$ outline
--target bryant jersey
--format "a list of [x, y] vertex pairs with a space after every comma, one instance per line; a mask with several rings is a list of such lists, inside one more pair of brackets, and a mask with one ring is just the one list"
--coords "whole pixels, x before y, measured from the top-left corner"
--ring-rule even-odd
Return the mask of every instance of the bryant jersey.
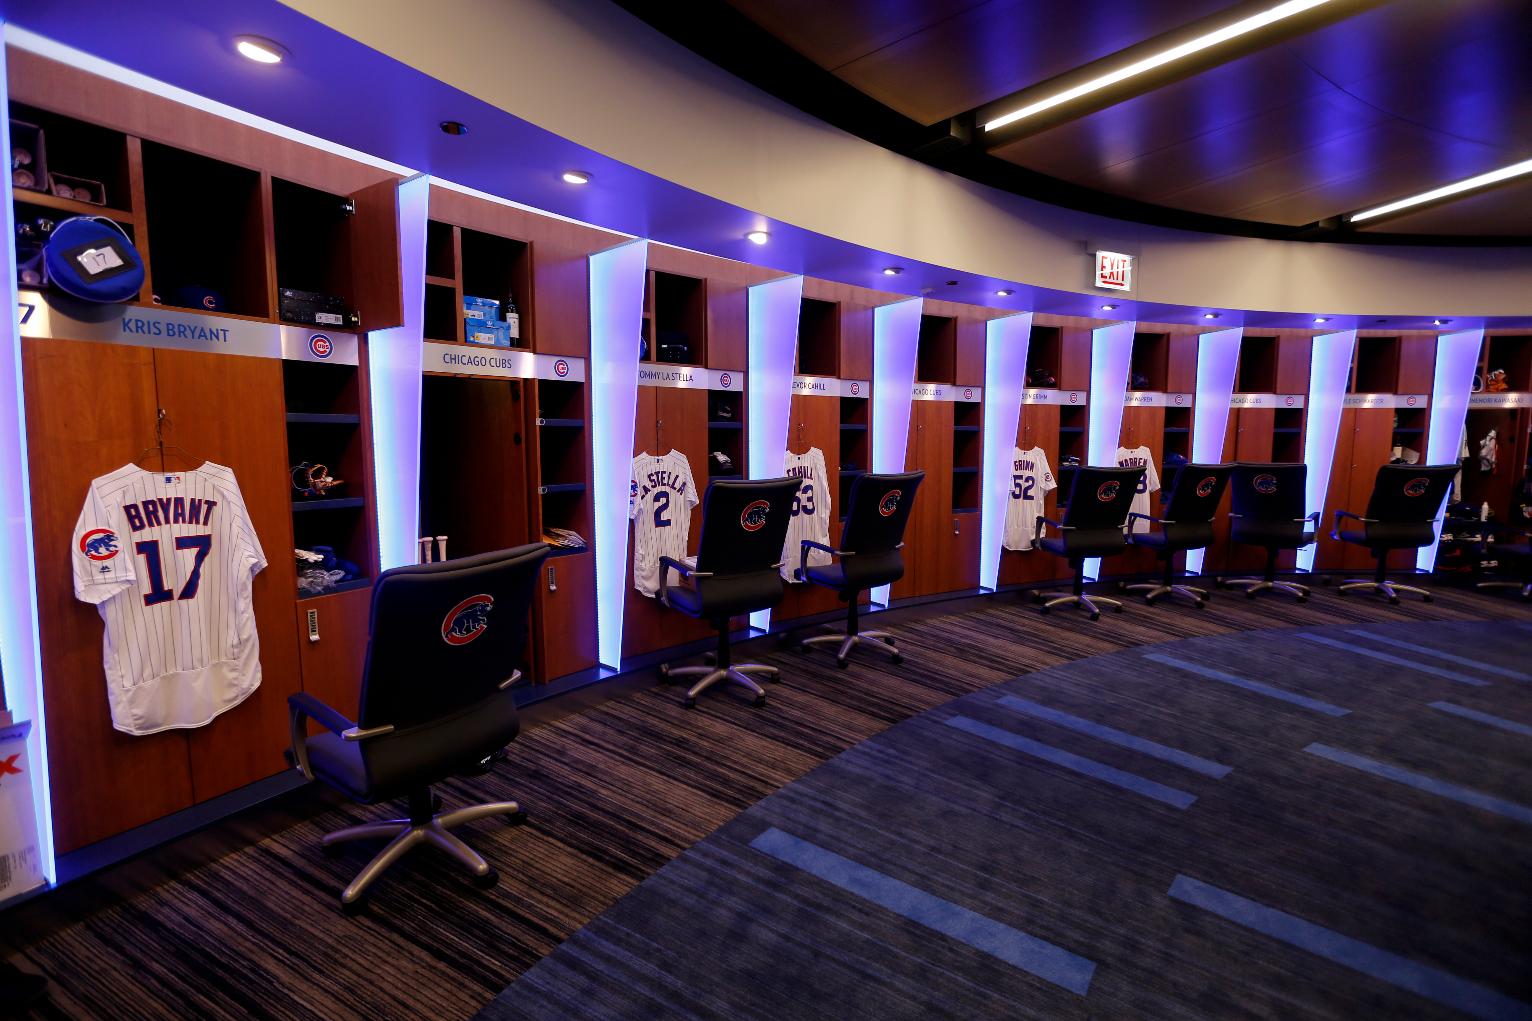
[[1031, 549], [1036, 530], [1037, 519], [1044, 514], [1045, 495], [1057, 487], [1044, 451], [1037, 446], [1025, 452], [1018, 448], [1013, 448], [1013, 473], [1009, 476], [1010, 487], [1005, 518], [1003, 544], [1006, 549], [1024, 551]]
[[[1156, 492], [1161, 488], [1149, 448], [1144, 445], [1131, 449], [1119, 447], [1116, 452], [1116, 461], [1119, 467], [1143, 467], [1146, 471], [1140, 480], [1131, 504], [1130, 513], [1147, 515], [1151, 514], [1149, 494]], [[1141, 519], [1130, 519], [1132, 523], [1131, 532], [1140, 533], [1148, 531], [1149, 521]]]
[[[644, 595], [653, 596], [659, 591], [659, 558], [667, 556], [677, 560], [686, 559], [692, 509], [699, 501], [688, 459], [677, 450], [661, 455], [640, 454], [632, 460], [630, 475], [630, 518], [633, 522], [633, 571], [635, 588]], [[678, 576], [672, 574], [670, 582], [675, 584]]]
[[130, 464], [92, 481], [76, 527], [71, 550], [76, 598], [96, 605], [105, 623], [103, 658], [113, 725], [120, 731], [140, 736], [171, 728], [199, 727], [242, 701], [261, 684], [261, 672], [252, 598], [252, 580], [267, 564], [232, 470], [206, 461], [193, 471], [155, 473]]
[[[800, 567], [802, 552], [801, 541], [808, 540], [828, 545], [830, 516], [832, 505], [824, 456], [820, 448], [814, 447], [802, 454], [785, 453], [784, 475], [800, 479], [799, 489], [795, 495], [782, 557], [781, 576], [788, 581], [797, 581], [794, 574]], [[821, 566], [831, 562], [830, 555], [819, 550], [811, 550], [808, 561], [810, 565]]]

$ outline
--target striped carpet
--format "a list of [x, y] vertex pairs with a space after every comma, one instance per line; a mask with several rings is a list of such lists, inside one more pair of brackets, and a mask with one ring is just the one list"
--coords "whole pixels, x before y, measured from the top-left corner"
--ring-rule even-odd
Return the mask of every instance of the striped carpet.
[[[1010, 596], [954, 612], [926, 610], [896, 624], [906, 658], [900, 667], [866, 657], [840, 672], [826, 654], [805, 657], [758, 642], [750, 657], [782, 666], [786, 679], [763, 711], [728, 693], [710, 694], [697, 712], [683, 712], [673, 690], [642, 690], [524, 733], [496, 774], [442, 785], [447, 804], [517, 797], [533, 815], [530, 825], [511, 830], [484, 823], [468, 838], [501, 872], [498, 888], [481, 893], [435, 855], [421, 852], [377, 886], [370, 915], [349, 921], [334, 908], [337, 892], [367, 857], [363, 847], [330, 861], [316, 853], [319, 833], [385, 814], [380, 809], [336, 808], [146, 889], [24, 947], [13, 960], [54, 980], [52, 999], [35, 1017], [234, 1018], [471, 1017], [538, 962], [677, 856], [760, 801], [848, 749], [912, 717], [1026, 673], [1178, 639], [1220, 636], [1234, 654], [1249, 649], [1266, 674], [1282, 676], [1304, 664], [1318, 687], [1366, 668], [1369, 678], [1394, 676], [1394, 666], [1286, 634], [1230, 634], [1261, 629], [1395, 621], [1532, 620], [1532, 611], [1515, 602], [1444, 590], [1434, 605], [1389, 605], [1318, 592], [1309, 604], [1223, 596], [1200, 612], [1179, 606], [1135, 607], [1092, 624], [1069, 612], [1043, 618]], [[1337, 819], [1311, 818], [1315, 840], [1353, 856], [1390, 843], [1392, 814], [1342, 800]], [[1254, 716], [1210, 752], [1242, 761], [1277, 738]], [[1210, 801], [1262, 780], [1261, 768], [1246, 766], [1222, 781], [1177, 784]], [[1227, 685], [1209, 679], [1180, 693], [1179, 712], [1192, 713], [1205, 698], [1228, 698]], [[1526, 858], [1510, 840], [1500, 840], [1493, 860], [1473, 862], [1488, 878]], [[1205, 871], [1195, 875], [1269, 903], [1286, 903], [1265, 887]], [[1075, 866], [1039, 836], [1036, 867], [1057, 874]], [[1524, 656], [1532, 635], [1505, 624], [1493, 633]], [[1370, 842], [1333, 827], [1358, 820], [1386, 827]], [[1398, 891], [1440, 904], [1474, 885], [1460, 882], [1441, 891]], [[1357, 896], [1374, 891], [1361, 858], [1352, 857]], [[715, 983], [740, 963], [714, 946]], [[1142, 821], [1124, 816], [1128, 841], [1151, 839]], [[1412, 700], [1420, 684], [1453, 683], [1430, 676], [1401, 681]], [[1465, 708], [1482, 707], [1480, 689], [1460, 684]], [[1146, 866], [1118, 853], [1112, 867], [1127, 874]], [[1368, 724], [1367, 742], [1387, 741], [1387, 724]], [[963, 712], [980, 723], [999, 709], [984, 707]], [[1461, 755], [1478, 751], [1475, 731], [1465, 733]], [[1394, 697], [1386, 689], [1366, 694], [1366, 706]], [[930, 818], [910, 822], [911, 837], [934, 826]], [[1109, 660], [1092, 660], [1082, 678], [1099, 675]], [[1273, 853], [1264, 851], [1248, 868], [1256, 876]], [[1088, 699], [1092, 683], [1077, 679], [1077, 698]], [[1338, 740], [1317, 731], [1299, 744]], [[1512, 719], [1532, 720], [1532, 711], [1503, 710]], [[911, 727], [947, 726], [928, 716]], [[1367, 755], [1377, 744], [1344, 745]], [[1480, 656], [1483, 641], [1461, 649]], [[1099, 749], [1082, 754], [1115, 762]], [[1253, 842], [1253, 819], [1240, 832]], [[1396, 633], [1425, 634], [1417, 625]]]

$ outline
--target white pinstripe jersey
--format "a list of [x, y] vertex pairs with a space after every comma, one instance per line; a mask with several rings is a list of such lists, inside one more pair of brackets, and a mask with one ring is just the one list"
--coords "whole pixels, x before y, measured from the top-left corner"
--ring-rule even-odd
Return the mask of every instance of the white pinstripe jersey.
[[[811, 540], [828, 545], [831, 501], [823, 452], [816, 446], [801, 454], [785, 453], [784, 475], [798, 478], [800, 483], [795, 495], [784, 549], [781, 576], [789, 582], [796, 581], [795, 574], [801, 564], [802, 540]], [[821, 566], [831, 562], [830, 555], [818, 550], [811, 550], [808, 561], [810, 565]]]
[[130, 464], [92, 481], [76, 527], [71, 550], [76, 597], [97, 607], [105, 623], [103, 658], [114, 727], [129, 734], [142, 735], [172, 728], [200, 727], [247, 697], [260, 684], [261, 672], [252, 598], [252, 579], [267, 564], [232, 470], [206, 461], [193, 471], [154, 473]]
[[[629, 518], [633, 520], [633, 571], [635, 588], [642, 594], [653, 597], [659, 590], [659, 561], [662, 556], [678, 560], [686, 560], [692, 509], [700, 500], [686, 455], [673, 449], [664, 455], [639, 454], [631, 461]], [[679, 576], [672, 570], [666, 584], [678, 584]]]
[[1007, 478], [1010, 486], [1004, 525], [1003, 545], [1006, 550], [1021, 551], [1030, 550], [1035, 536], [1037, 519], [1044, 514], [1046, 494], [1057, 487], [1045, 452], [1039, 446], [1023, 451], [1017, 446], [1013, 451], [1013, 473]]

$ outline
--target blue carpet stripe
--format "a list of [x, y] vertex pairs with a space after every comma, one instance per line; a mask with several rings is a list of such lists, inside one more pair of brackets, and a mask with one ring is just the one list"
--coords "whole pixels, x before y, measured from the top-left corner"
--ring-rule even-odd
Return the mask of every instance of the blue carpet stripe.
[[1145, 653], [1144, 658], [1207, 678], [1225, 683], [1330, 716], [1337, 717], [1348, 715], [1350, 710], [1335, 705], [1189, 661], [1158, 653]]
[[1467, 656], [1462, 656], [1358, 628], [1348, 629], [1349, 633], [1369, 640], [1431, 657], [1479, 671], [1520, 681], [1532, 681], [1532, 674], [1527, 673], [1483, 662]]
[[1431, 708], [1524, 736], [1532, 737], [1532, 726], [1444, 701], [1430, 703]]
[[1232, 767], [1055, 709], [1019, 697], [1007, 695], [999, 698], [996, 704], [1180, 766], [1203, 775], [1217, 779], [1228, 775]]
[[771, 826], [750, 842], [751, 847], [915, 922], [997, 958], [1078, 995], [1087, 994], [1095, 968], [1094, 962], [1053, 944], [938, 897]]
[[1306, 746], [1305, 752], [1429, 793], [1475, 807], [1532, 825], [1532, 809], [1499, 797], [1375, 760], [1323, 744], [1316, 743]]
[[1485, 986], [1417, 962], [1184, 875], [1177, 875], [1168, 892], [1170, 897], [1208, 911], [1227, 920], [1474, 1017], [1489, 1019], [1532, 1018], [1532, 1007]]
[[1185, 809], [1197, 800], [1194, 795], [1113, 767], [1024, 737], [968, 717], [959, 715], [943, 720], [946, 725], [1023, 753], [1180, 809]]
[[1485, 680], [1402, 657], [1363, 647], [1353, 643], [1311, 633], [1299, 633], [1297, 637], [1338, 649], [1431, 675], [1440, 677], [1460, 683], [1476, 686], [1487, 686], [1490, 682]]

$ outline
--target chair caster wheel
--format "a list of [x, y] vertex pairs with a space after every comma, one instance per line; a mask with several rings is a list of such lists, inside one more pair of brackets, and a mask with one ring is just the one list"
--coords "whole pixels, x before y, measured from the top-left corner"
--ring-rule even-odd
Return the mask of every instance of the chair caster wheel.
[[367, 910], [368, 905], [366, 897], [360, 897], [349, 902], [342, 900], [340, 905], [342, 913], [348, 917], [355, 917], [364, 914]]
[[1093, 621], [1097, 621], [1100, 616], [1099, 610], [1095, 612], [1092, 612], [1089, 616], [1089, 620]]
[[1425, 603], [1434, 603], [1434, 597], [1430, 595], [1425, 595], [1422, 600]]
[[890, 646], [895, 646], [895, 640], [891, 637], [885, 637], [881, 639], [884, 643]]
[[1043, 597], [1041, 593], [1033, 592], [1031, 596], [1031, 601], [1035, 603], [1039, 603], [1043, 602]]
[[1195, 601], [1194, 606], [1198, 609], [1203, 609], [1205, 606], [1205, 601], [1200, 599]]
[[1144, 601], [1146, 605], [1151, 606], [1155, 605], [1155, 597], [1151, 596], [1146, 596]]
[[1296, 601], [1299, 603], [1306, 603], [1308, 600], [1308, 596], [1299, 596]]
[[321, 844], [321, 852], [324, 857], [328, 859], [335, 859], [341, 856], [342, 850], [340, 844], [335, 843], [333, 844]]
[[836, 663], [838, 668], [843, 670], [848, 668], [849, 660], [844, 657], [837, 657]]
[[1040, 607], [1039, 612], [1043, 615], [1047, 615], [1050, 611], [1051, 608], [1045, 605], [1045, 606]]
[[662, 686], [672, 683], [669, 664], [662, 664], [657, 670], [659, 682]]
[[900, 654], [897, 654], [892, 657], [891, 662], [895, 665], [899, 665], [904, 661], [904, 657]]
[[1212, 593], [1209, 593], [1202, 597], [1202, 598], [1198, 605], [1200, 606], [1202, 602], [1212, 601]]
[[762, 708], [766, 706], [767, 702], [767, 697], [763, 694], [756, 697], [753, 701], [753, 707], [758, 708]]
[[808, 655], [811, 651], [808, 645], [800, 643], [797, 647], [797, 652], [801, 655]]
[[474, 886], [479, 889], [489, 889], [494, 887], [498, 884], [499, 878], [498, 871], [491, 866], [483, 875], [475, 875], [472, 881]]
[[696, 708], [696, 699], [692, 697], [688, 697], [683, 700], [683, 707], [686, 709], [691, 710]]
[[704, 655], [704, 664], [711, 666], [716, 665], [716, 654], [712, 653], [708, 653]]
[[766, 675], [767, 682], [773, 684], [778, 684], [781, 680], [781, 676], [777, 672], [772, 674]]
[[1247, 599], [1252, 600], [1256, 599], [1256, 591], [1252, 589], [1245, 592]]
[[1390, 597], [1389, 602], [1390, 605], [1399, 605], [1400, 600], [1396, 597]]
[[1123, 612], [1123, 607], [1120, 605], [1118, 605], [1113, 607], [1114, 612], [1119, 614]]
[[524, 825], [528, 820], [528, 815], [525, 810], [521, 810], [506, 816], [506, 825], [514, 827]]

